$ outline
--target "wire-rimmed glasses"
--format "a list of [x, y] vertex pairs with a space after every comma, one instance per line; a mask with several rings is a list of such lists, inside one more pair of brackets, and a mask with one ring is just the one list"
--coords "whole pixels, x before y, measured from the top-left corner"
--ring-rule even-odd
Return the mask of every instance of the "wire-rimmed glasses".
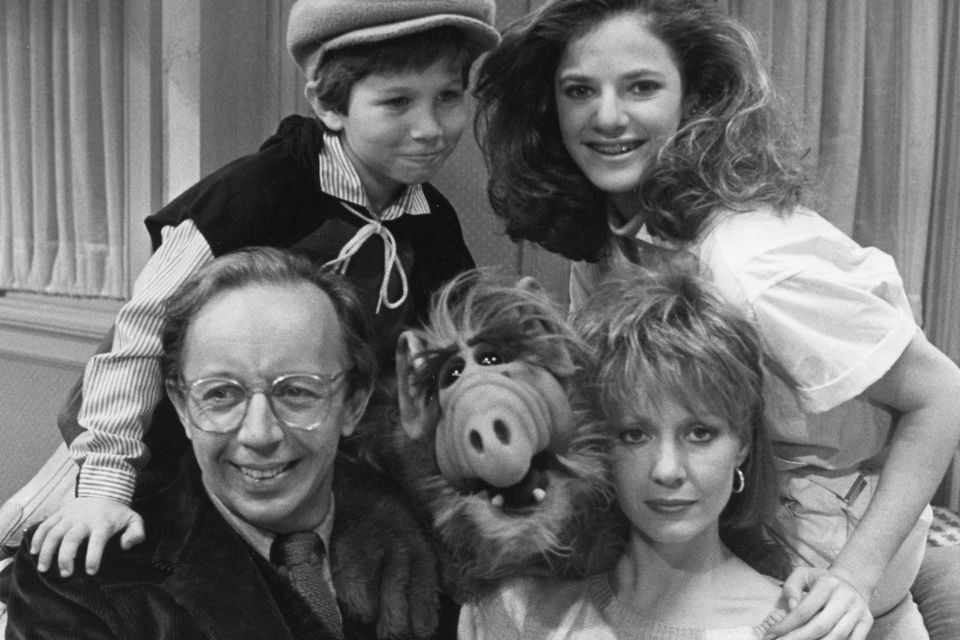
[[239, 429], [248, 410], [250, 398], [256, 393], [264, 393], [275, 417], [287, 427], [308, 431], [318, 428], [328, 416], [334, 396], [342, 384], [347, 370], [333, 375], [325, 375], [294, 373], [281, 375], [270, 382], [247, 384], [227, 377], [216, 377], [177, 381], [171, 384], [185, 395], [187, 414], [194, 426], [202, 431], [214, 433], [227, 433]]

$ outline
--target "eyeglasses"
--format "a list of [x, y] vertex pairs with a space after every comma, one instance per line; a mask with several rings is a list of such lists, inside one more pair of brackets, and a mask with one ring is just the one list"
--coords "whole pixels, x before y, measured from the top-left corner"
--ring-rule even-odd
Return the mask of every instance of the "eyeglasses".
[[317, 429], [329, 414], [333, 397], [344, 381], [347, 370], [331, 376], [324, 376], [312, 374], [287, 374], [279, 376], [271, 382], [248, 385], [229, 378], [206, 378], [171, 383], [173, 387], [185, 393], [187, 413], [194, 426], [202, 431], [216, 433], [227, 433], [239, 429], [247, 412], [250, 398], [256, 393], [264, 393], [275, 418], [288, 427], [307, 431]]

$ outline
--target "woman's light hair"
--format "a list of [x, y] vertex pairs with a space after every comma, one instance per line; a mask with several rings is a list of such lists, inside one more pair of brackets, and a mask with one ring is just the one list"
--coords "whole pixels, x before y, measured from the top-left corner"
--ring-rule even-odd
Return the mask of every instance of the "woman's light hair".
[[576, 319], [577, 326], [588, 343], [595, 351], [597, 363], [597, 389], [602, 406], [615, 409], [634, 403], [639, 389], [655, 389], [698, 410], [708, 409], [727, 419], [744, 443], [751, 443], [751, 430], [761, 415], [763, 406], [760, 344], [753, 327], [734, 310], [712, 293], [708, 284], [691, 274], [679, 271], [662, 273], [636, 268], [606, 281], [591, 297]]
[[640, 394], [662, 394], [644, 400], [656, 403], [659, 398], [671, 398], [696, 413], [706, 412], [726, 419], [740, 440], [749, 447], [749, 453], [741, 468], [745, 477], [745, 490], [732, 496], [719, 521], [722, 535], [735, 530], [758, 529], [774, 509], [778, 486], [770, 446], [763, 423], [762, 352], [758, 335], [750, 323], [716, 294], [710, 284], [692, 273], [678, 269], [660, 273], [636, 267], [606, 280], [575, 316], [574, 323], [593, 352], [594, 370], [587, 372], [588, 390], [593, 407], [612, 427], [625, 410], [635, 405]]

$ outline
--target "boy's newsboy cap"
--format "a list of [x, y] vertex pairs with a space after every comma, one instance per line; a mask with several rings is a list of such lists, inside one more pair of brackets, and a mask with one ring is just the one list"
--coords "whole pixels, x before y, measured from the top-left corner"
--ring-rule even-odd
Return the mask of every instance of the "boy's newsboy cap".
[[290, 12], [287, 31], [287, 47], [308, 80], [314, 80], [324, 54], [329, 51], [359, 44], [371, 43], [442, 26], [458, 27], [464, 34], [469, 48], [478, 54], [493, 48], [499, 43], [500, 35], [494, 27], [495, 0], [297, 0]]

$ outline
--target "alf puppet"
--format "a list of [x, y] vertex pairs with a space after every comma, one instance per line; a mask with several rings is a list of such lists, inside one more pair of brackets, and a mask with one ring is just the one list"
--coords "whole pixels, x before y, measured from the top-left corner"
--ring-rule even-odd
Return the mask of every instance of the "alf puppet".
[[405, 487], [429, 518], [439, 543], [444, 580], [452, 595], [462, 602], [504, 577], [533, 573], [578, 577], [605, 566], [616, 554], [615, 518], [606, 516], [611, 498], [603, 460], [603, 440], [596, 427], [579, 413], [577, 376], [587, 357], [586, 349], [555, 303], [530, 279], [511, 282], [490, 272], [476, 271], [464, 274], [447, 285], [434, 297], [427, 327], [402, 334], [397, 349], [398, 402], [362, 428], [363, 451]]

